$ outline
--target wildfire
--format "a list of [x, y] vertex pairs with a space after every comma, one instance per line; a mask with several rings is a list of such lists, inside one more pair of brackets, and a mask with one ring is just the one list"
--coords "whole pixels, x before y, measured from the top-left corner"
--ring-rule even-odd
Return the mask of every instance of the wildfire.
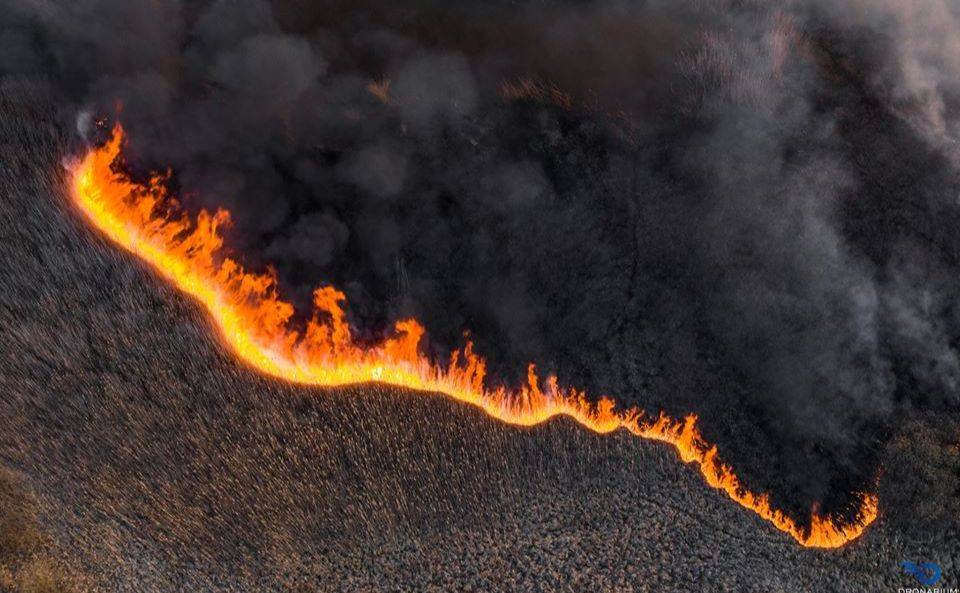
[[185, 213], [167, 189], [164, 175], [155, 175], [146, 183], [136, 183], [113, 164], [120, 163], [124, 132], [118, 124], [108, 144], [90, 150], [72, 171], [73, 200], [90, 222], [112, 240], [146, 262], [178, 288], [198, 300], [210, 314], [223, 339], [239, 358], [265, 374], [296, 383], [325, 386], [380, 382], [427, 392], [437, 392], [479, 408], [499, 421], [528, 427], [565, 414], [586, 428], [602, 434], [622, 428], [639, 437], [671, 444], [685, 463], [695, 463], [707, 483], [807, 547], [836, 548], [860, 536], [877, 517], [878, 498], [872, 494], [862, 494], [857, 518], [848, 524], [835, 517], [812, 512], [809, 528], [804, 528], [780, 510], [772, 508], [768, 496], [747, 490], [730, 467], [719, 460], [717, 448], [704, 440], [696, 426], [695, 414], [678, 421], [661, 414], [654, 418], [635, 408], [619, 411], [608, 397], [592, 403], [582, 391], [558, 385], [553, 375], [542, 382], [531, 363], [526, 384], [515, 388], [489, 388], [485, 382], [485, 360], [474, 352], [471, 343], [452, 353], [447, 365], [430, 361], [418, 348], [425, 329], [413, 318], [396, 322], [391, 336], [376, 346], [358, 346], [345, 319], [345, 294], [328, 285], [314, 291], [314, 313], [306, 325], [295, 323], [293, 306], [279, 297], [275, 274], [250, 272], [222, 253], [223, 242], [218, 230], [230, 221], [228, 211], [201, 212], [194, 218]]

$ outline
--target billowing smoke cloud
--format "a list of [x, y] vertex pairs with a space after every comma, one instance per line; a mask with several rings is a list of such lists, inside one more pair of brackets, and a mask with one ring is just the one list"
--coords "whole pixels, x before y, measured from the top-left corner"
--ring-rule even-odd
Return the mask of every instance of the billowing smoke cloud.
[[[43, 2], [11, 4], [3, 12], [0, 63], [4, 76], [41, 76], [62, 98], [64, 126], [81, 111], [113, 115], [118, 100], [131, 135], [131, 167], [171, 167], [189, 208], [224, 206], [235, 215], [228, 242], [254, 265], [276, 264], [286, 292], [303, 304], [317, 282], [331, 282], [348, 292], [353, 323], [373, 336], [400, 314], [424, 320], [437, 353], [447, 351], [469, 330], [500, 380], [517, 380], [531, 359], [568, 382], [654, 409], [696, 410], [733, 457], [755, 455], [756, 441], [783, 447], [757, 467], [797, 467], [785, 480], [806, 500], [869, 481], [875, 444], [898, 415], [913, 408], [956, 409], [960, 371], [957, 269], [960, 253], [956, 134], [960, 83], [960, 12], [952, 2], [890, 0], [535, 3], [528, 6], [418, 2], [314, 3], [248, 0], [191, 3], [89, 0], [63, 7]], [[756, 427], [756, 438], [731, 436], [745, 426]]]

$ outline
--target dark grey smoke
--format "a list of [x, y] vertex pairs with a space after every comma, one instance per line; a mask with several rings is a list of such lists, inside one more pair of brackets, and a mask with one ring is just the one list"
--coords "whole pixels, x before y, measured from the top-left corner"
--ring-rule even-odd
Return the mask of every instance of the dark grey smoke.
[[[899, 0], [507, 3], [225, 1], [189, 3], [108, 0], [67, 3], [6, 1], [0, 42], [3, 75], [43, 77], [62, 97], [62, 125], [72, 125], [78, 112], [117, 115], [131, 132], [130, 165], [137, 171], [171, 166], [188, 208], [226, 206], [235, 216], [228, 242], [254, 266], [277, 265], [287, 295], [305, 305], [312, 286], [329, 281], [348, 292], [353, 322], [369, 336], [379, 336], [398, 315], [416, 315], [426, 323], [438, 354], [458, 344], [467, 329], [493, 365], [494, 377], [514, 382], [531, 359], [568, 382], [654, 409], [700, 412], [705, 429], [734, 458], [748, 460], [760, 484], [798, 492], [796, 504], [870, 484], [878, 443], [902, 415], [916, 409], [957, 410], [960, 374], [957, 266], [960, 253], [956, 133], [960, 100], [960, 11], [949, 1], [903, 2]], [[504, 86], [538, 90], [525, 99], [505, 98]], [[775, 485], [762, 480], [786, 465], [796, 468]]]

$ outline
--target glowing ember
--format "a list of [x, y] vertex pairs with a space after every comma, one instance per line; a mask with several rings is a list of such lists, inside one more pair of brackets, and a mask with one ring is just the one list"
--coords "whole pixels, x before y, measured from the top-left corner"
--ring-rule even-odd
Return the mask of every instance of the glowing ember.
[[229, 213], [219, 209], [214, 215], [202, 210], [194, 220], [181, 211], [159, 174], [143, 185], [110, 168], [120, 155], [124, 132], [118, 125], [108, 144], [90, 151], [73, 171], [73, 199], [88, 219], [112, 240], [153, 266], [160, 274], [204, 305], [224, 340], [241, 359], [262, 372], [284, 380], [308, 385], [335, 386], [375, 381], [428, 392], [438, 392], [479, 408], [499, 421], [531, 427], [558, 415], [569, 416], [590, 430], [603, 434], [622, 428], [639, 437], [671, 444], [684, 462], [696, 464], [707, 483], [807, 547], [838, 547], [860, 536], [877, 517], [877, 496], [864, 494], [856, 520], [848, 525], [836, 518], [812, 513], [809, 530], [771, 506], [767, 495], [759, 495], [745, 489], [731, 468], [718, 460], [717, 448], [704, 440], [696, 427], [696, 416], [691, 415], [680, 421], [661, 415], [653, 419], [637, 409], [617, 410], [609, 397], [592, 403], [582, 391], [559, 386], [555, 377], [548, 377], [543, 386], [531, 363], [526, 385], [511, 389], [486, 387], [484, 359], [474, 353], [470, 343], [453, 354], [445, 366], [428, 360], [418, 348], [425, 329], [414, 319], [396, 322], [394, 336], [373, 347], [356, 345], [344, 316], [345, 294], [331, 287], [318, 288], [314, 294], [315, 313], [304, 329], [295, 327], [293, 306], [278, 297], [275, 275], [248, 272], [234, 260], [223, 256], [218, 228], [229, 221]]

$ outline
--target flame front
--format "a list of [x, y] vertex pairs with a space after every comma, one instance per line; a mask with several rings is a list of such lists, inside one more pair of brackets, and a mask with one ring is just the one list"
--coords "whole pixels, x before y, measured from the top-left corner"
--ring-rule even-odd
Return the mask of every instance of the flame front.
[[848, 525], [838, 518], [813, 512], [808, 529], [771, 505], [768, 496], [747, 490], [730, 467], [718, 460], [717, 448], [704, 440], [696, 426], [696, 415], [690, 415], [681, 421], [664, 416], [650, 417], [637, 408], [619, 411], [608, 397], [592, 403], [582, 391], [560, 386], [555, 377], [548, 377], [543, 388], [533, 365], [529, 365], [527, 384], [513, 389], [486, 387], [484, 359], [474, 353], [471, 342], [453, 352], [447, 365], [431, 362], [418, 348], [425, 329], [413, 318], [396, 322], [392, 337], [375, 346], [358, 346], [344, 317], [345, 294], [329, 286], [314, 291], [315, 311], [305, 326], [295, 323], [293, 306], [279, 298], [275, 274], [247, 272], [238, 262], [223, 255], [219, 228], [230, 221], [228, 211], [200, 212], [194, 219], [184, 213], [166, 188], [164, 176], [155, 175], [146, 183], [136, 183], [112, 165], [120, 159], [124, 133], [118, 124], [108, 144], [90, 150], [72, 172], [73, 200], [89, 221], [112, 240], [146, 262], [179, 289], [197, 299], [210, 314], [223, 339], [239, 358], [263, 373], [295, 383], [325, 386], [380, 382], [426, 392], [438, 392], [478, 408], [498, 420], [515, 425], [532, 426], [562, 414], [593, 431], [604, 434], [622, 428], [639, 437], [671, 444], [684, 462], [696, 464], [707, 483], [807, 547], [836, 548], [860, 536], [877, 517], [878, 497], [863, 493], [856, 519]]

